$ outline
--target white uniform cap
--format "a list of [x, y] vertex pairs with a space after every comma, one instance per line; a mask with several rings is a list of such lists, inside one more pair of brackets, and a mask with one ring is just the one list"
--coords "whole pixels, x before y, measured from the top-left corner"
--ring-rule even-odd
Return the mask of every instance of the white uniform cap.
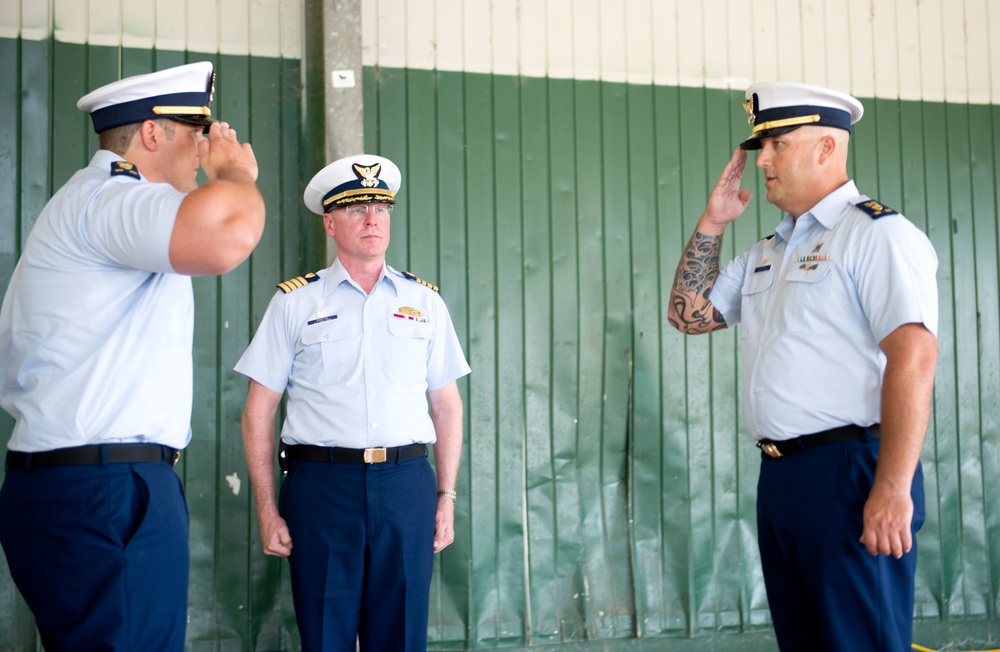
[[822, 87], [799, 83], [781, 82], [763, 82], [751, 85], [746, 91], [744, 107], [748, 115], [748, 122], [753, 126], [752, 135], [739, 145], [745, 150], [760, 149], [762, 138], [779, 135], [803, 126], [829, 126], [851, 131], [851, 126], [863, 116], [863, 106], [857, 99], [849, 95]]
[[399, 169], [391, 160], [377, 155], [359, 154], [334, 161], [315, 174], [306, 187], [303, 198], [305, 204], [312, 212], [322, 215], [337, 207], [358, 203], [377, 202], [395, 204], [395, 195], [401, 184], [401, 174]]
[[78, 108], [90, 113], [96, 133], [100, 133], [109, 129], [150, 119], [166, 118], [195, 125], [204, 125], [206, 132], [212, 121], [210, 108], [214, 91], [214, 76], [212, 62], [205, 61], [175, 67], [151, 73], [133, 76], [103, 86], [82, 97], [77, 104]]

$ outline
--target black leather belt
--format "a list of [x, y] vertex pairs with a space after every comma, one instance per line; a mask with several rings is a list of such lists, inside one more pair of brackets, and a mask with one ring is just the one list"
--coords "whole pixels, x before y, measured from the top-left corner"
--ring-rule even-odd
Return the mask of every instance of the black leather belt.
[[397, 447], [381, 447], [362, 449], [357, 449], [337, 447], [326, 447], [310, 445], [290, 445], [282, 448], [286, 459], [293, 461], [306, 461], [336, 463], [343, 462], [366, 463], [370, 464], [409, 459], [420, 457], [427, 455], [426, 444], [421, 443]]
[[101, 444], [74, 447], [38, 452], [6, 451], [6, 469], [21, 469], [73, 465], [87, 465], [117, 463], [160, 462], [174, 465], [180, 457], [180, 450], [157, 444]]
[[793, 439], [781, 441], [764, 440], [758, 441], [756, 445], [766, 454], [773, 458], [778, 458], [810, 448], [844, 441], [873, 439], [881, 436], [880, 424], [873, 424], [872, 426], [864, 427], [853, 425], [844, 426], [808, 435], [799, 436]]

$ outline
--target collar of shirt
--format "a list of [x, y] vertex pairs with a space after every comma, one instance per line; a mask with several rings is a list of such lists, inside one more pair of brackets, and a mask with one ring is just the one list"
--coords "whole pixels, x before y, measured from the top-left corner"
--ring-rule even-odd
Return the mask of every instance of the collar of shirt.
[[811, 225], [811, 222], [816, 222], [829, 230], [833, 229], [845, 213], [846, 206], [859, 195], [856, 185], [853, 180], [850, 180], [829, 194], [807, 212], [799, 217], [797, 221], [787, 214], [775, 230], [775, 234], [781, 241], [790, 242], [797, 227], [805, 233], [805, 226]]
[[[94, 154], [89, 163], [89, 167], [95, 167], [100, 169], [103, 174], [110, 176], [111, 163], [120, 162], [126, 160], [118, 154], [109, 150], [99, 149]], [[141, 170], [138, 169], [140, 180], [146, 180]]]
[[[324, 295], [329, 295], [334, 292], [344, 283], [362, 293], [361, 287], [353, 280], [338, 258], [329, 269], [324, 279]], [[397, 282], [403, 276], [384, 262], [382, 268], [378, 282], [373, 290], [384, 284], [394, 293], [398, 295]]]

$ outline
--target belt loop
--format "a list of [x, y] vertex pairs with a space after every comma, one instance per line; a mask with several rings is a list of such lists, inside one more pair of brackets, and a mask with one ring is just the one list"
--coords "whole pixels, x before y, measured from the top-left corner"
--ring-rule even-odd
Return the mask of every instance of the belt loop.
[[25, 464], [24, 468], [26, 469], [30, 469], [32, 460], [33, 454], [29, 452], [30, 453], [26, 453], [25, 460]]
[[102, 466], [106, 466], [108, 463], [108, 456], [107, 447], [104, 445], [100, 445], [99, 447], [101, 463]]
[[327, 462], [332, 464], [336, 461], [334, 452], [336, 448], [331, 446], [326, 449], [327, 454], [328, 458]]

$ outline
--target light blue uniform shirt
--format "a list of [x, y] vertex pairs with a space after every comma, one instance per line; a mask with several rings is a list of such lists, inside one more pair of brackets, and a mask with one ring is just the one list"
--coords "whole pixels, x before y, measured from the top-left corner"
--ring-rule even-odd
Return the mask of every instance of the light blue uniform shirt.
[[722, 269], [709, 298], [731, 327], [739, 323], [742, 361], [742, 392], [746, 424], [754, 439], [784, 440], [849, 424], [865, 426], [880, 422], [880, 397], [885, 360], [878, 343], [902, 324], [921, 323], [936, 336], [938, 321], [935, 251], [925, 235], [898, 212], [875, 219], [854, 204], [869, 198], [860, 196], [854, 183], [849, 181], [795, 221], [788, 214], [773, 234]]
[[286, 418], [281, 432], [285, 443], [361, 448], [435, 442], [436, 436], [428, 409], [426, 391], [438, 389], [471, 372], [444, 302], [438, 293], [384, 265], [380, 278], [368, 296], [350, 277], [338, 260], [330, 268], [317, 272], [317, 280], [286, 294], [280, 291], [272, 298], [253, 340], [234, 369], [277, 393], [287, 392]]
[[0, 404], [17, 420], [8, 449], [30, 452], [97, 443], [148, 442], [183, 448], [189, 442], [192, 393], [193, 294], [190, 278], [174, 273], [169, 260], [169, 243], [178, 208], [186, 195], [169, 185], [123, 175], [111, 176], [111, 165], [122, 157], [102, 149], [52, 197], [33, 226], [9, 285], [0, 312]]

